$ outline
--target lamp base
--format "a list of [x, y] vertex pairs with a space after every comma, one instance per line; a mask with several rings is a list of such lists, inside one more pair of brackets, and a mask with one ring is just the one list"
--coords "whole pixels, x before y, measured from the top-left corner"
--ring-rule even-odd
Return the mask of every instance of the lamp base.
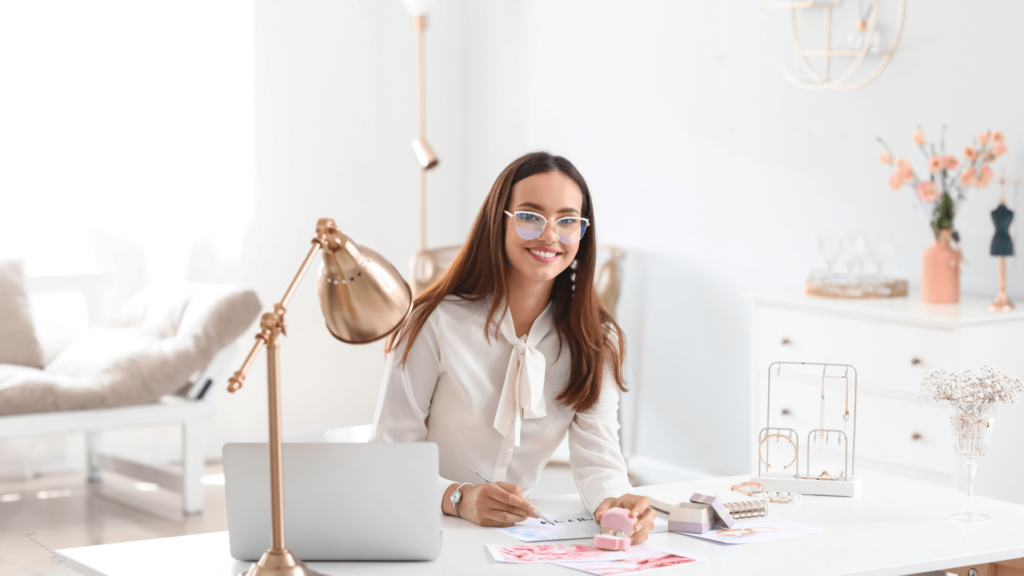
[[991, 520], [991, 516], [966, 511], [948, 516], [949, 520], [960, 522], [971, 523], [983, 522]]
[[247, 572], [238, 574], [238, 576], [327, 576], [306, 567], [304, 563], [296, 558], [288, 549], [278, 551], [268, 550], [257, 563], [253, 564]]
[[1014, 304], [1004, 295], [1006, 294], [1000, 294], [989, 306], [989, 311], [1009, 311], [1015, 308]]

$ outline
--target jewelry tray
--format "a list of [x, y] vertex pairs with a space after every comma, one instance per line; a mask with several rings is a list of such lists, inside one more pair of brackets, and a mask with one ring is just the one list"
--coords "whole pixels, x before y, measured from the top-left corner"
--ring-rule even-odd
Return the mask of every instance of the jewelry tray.
[[[759, 431], [755, 448], [757, 460], [757, 482], [763, 485], [765, 490], [779, 492], [795, 492], [805, 495], [854, 497], [862, 491], [862, 477], [856, 475], [855, 468], [857, 385], [857, 371], [852, 365], [808, 362], [774, 362], [769, 367], [766, 409], [766, 426]], [[823, 455], [826, 445], [830, 445], [834, 460], [841, 460], [843, 468], [816, 472], [824, 457], [815, 466], [813, 448]], [[788, 453], [777, 461], [770, 461], [771, 445], [784, 439], [794, 447], [792, 462]], [[794, 376], [804, 382], [800, 384], [780, 382], [785, 366], [801, 367]], [[810, 407], [817, 402], [816, 397], [821, 399], [820, 420], [811, 424], [805, 415], [811, 412]], [[810, 366], [820, 368], [821, 387], [806, 385], [820, 376], [808, 370]], [[845, 381], [845, 399], [837, 386], [828, 384], [837, 380]], [[839, 399], [842, 410], [830, 406]], [[777, 418], [771, 418], [774, 410]]]

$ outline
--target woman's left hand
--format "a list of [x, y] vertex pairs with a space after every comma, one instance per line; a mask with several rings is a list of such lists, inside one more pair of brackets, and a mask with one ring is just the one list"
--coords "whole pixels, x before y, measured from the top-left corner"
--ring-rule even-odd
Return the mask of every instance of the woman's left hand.
[[611, 508], [618, 507], [630, 510], [630, 516], [637, 519], [634, 525], [634, 530], [631, 540], [632, 545], [642, 544], [647, 539], [650, 532], [653, 528], [657, 512], [651, 507], [647, 497], [630, 494], [626, 494], [618, 498], [608, 498], [599, 505], [594, 514], [595, 521], [599, 523], [604, 513]]

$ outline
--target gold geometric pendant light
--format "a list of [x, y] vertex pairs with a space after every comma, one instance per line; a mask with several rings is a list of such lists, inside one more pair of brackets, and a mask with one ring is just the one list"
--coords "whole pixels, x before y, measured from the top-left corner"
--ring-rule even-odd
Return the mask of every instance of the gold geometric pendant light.
[[[761, 0], [762, 21], [770, 55], [778, 68], [789, 81], [799, 87], [810, 90], [853, 90], [868, 84], [880, 75], [894, 55], [900, 38], [905, 12], [905, 0], [849, 0], [805, 1]], [[839, 31], [838, 38], [833, 38], [833, 31]]]

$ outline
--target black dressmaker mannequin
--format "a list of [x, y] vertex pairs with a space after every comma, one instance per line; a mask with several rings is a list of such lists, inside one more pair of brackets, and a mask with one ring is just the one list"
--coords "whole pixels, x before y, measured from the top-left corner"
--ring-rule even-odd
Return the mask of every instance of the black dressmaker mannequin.
[[[1013, 243], [1009, 230], [1014, 214], [1005, 204], [1005, 190], [1003, 190], [1003, 196], [998, 207], [990, 213], [996, 229], [991, 245], [990, 252], [992, 256], [999, 257], [999, 296], [990, 304], [989, 309], [993, 311], [1008, 311], [1014, 309], [1014, 304], [1006, 297], [1006, 272], [1005, 257], [1014, 255]], [[1000, 179], [1001, 186], [1005, 189], [1005, 173]]]
[[999, 206], [991, 212], [992, 219], [996, 228], [996, 232], [991, 244], [991, 255], [1001, 257], [1010, 256], [1014, 255], [1012, 239], [1009, 233], [1009, 229], [1014, 215], [1013, 211], [1006, 207], [1005, 200], [1001, 200]]

